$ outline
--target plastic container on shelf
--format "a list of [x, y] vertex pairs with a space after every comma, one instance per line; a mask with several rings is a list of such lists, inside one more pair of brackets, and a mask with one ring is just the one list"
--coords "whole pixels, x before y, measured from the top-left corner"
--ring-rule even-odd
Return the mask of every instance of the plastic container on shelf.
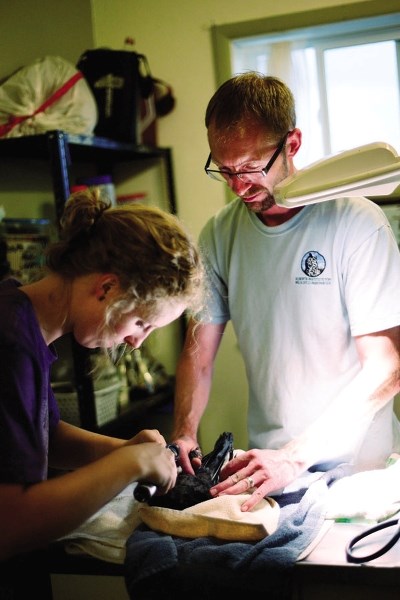
[[15, 277], [23, 283], [27, 283], [36, 279], [41, 276], [44, 264], [44, 248], [51, 239], [51, 225], [49, 219], [15, 219], [7, 218], [2, 220], [3, 228], [3, 235], [7, 245], [7, 256], [10, 266], [10, 275]]
[[[99, 427], [117, 418], [120, 407], [120, 398], [122, 391], [122, 383], [116, 367], [105, 353], [99, 349], [91, 350], [89, 370], [92, 374], [93, 390], [93, 399], [95, 420], [94, 425]], [[69, 354], [69, 345], [64, 341], [56, 340], [56, 347], [59, 359], [52, 368], [51, 385], [60, 409], [62, 419], [70, 423], [78, 426], [82, 425], [78, 395]]]
[[110, 200], [111, 204], [115, 206], [117, 202], [116, 197], [116, 193], [114, 184], [111, 175], [105, 174], [91, 177], [87, 177], [79, 179], [76, 187], [75, 185], [72, 189], [79, 187], [86, 186], [90, 188], [96, 187], [100, 189], [101, 196], [106, 200]]
[[82, 191], [89, 189], [89, 186], [82, 184], [80, 185], [73, 185], [70, 190], [71, 194], [74, 193]]
[[[96, 389], [94, 393], [94, 405], [95, 409], [96, 425], [100, 427], [117, 418], [119, 409], [119, 399], [121, 391], [121, 381], [116, 381], [105, 387]], [[61, 418], [69, 423], [80, 427], [82, 423], [79, 410], [79, 403], [77, 391], [73, 388], [69, 382], [57, 382], [51, 384], [58, 404], [60, 409]]]
[[118, 205], [122, 205], [136, 202], [144, 204], [148, 204], [148, 196], [147, 192], [135, 192], [137, 193], [120, 194], [118, 195], [116, 200]]

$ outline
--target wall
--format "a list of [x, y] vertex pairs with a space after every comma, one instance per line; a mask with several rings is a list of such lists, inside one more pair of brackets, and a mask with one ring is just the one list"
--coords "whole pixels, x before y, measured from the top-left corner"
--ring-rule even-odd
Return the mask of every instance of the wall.
[[0, 70], [0, 80], [22, 66], [29, 64], [38, 58], [48, 55], [58, 55], [74, 63], [82, 51], [93, 44], [93, 33], [90, 0], [14, 0], [10, 3], [6, 0], [0, 0], [0, 28], [2, 51]]
[[[291, 13], [331, 7], [337, 7], [337, 20], [344, 18], [349, 8], [347, 2], [342, 0], [302, 0], [300, 9], [298, 0], [255, 0], [245, 3], [241, 0], [114, 0], [15, 0], [11, 2], [0, 0], [0, 38], [9, 52], [3, 55], [0, 70], [0, 78], [8, 74], [17, 67], [45, 54], [56, 53], [75, 63], [82, 52], [89, 47], [106, 46], [115, 49], [123, 49], [125, 36], [132, 36], [136, 42], [135, 49], [147, 55], [153, 75], [165, 80], [172, 86], [176, 99], [176, 108], [171, 114], [158, 121], [158, 145], [173, 147], [178, 210], [180, 216], [196, 236], [207, 219], [225, 203], [224, 188], [206, 177], [202, 170], [209, 151], [203, 121], [206, 104], [216, 87], [211, 30], [212, 26], [285, 15], [289, 26]], [[221, 431], [230, 430], [234, 432], [237, 447], [246, 447], [243, 412], [246, 408], [247, 387], [243, 367], [232, 331], [229, 327], [217, 360], [212, 397], [203, 421], [202, 442], [205, 449], [209, 449]], [[360, 11], [366, 10], [378, 1], [352, 0], [352, 5], [360, 5]], [[383, 12], [393, 0], [380, 0], [379, 5]]]

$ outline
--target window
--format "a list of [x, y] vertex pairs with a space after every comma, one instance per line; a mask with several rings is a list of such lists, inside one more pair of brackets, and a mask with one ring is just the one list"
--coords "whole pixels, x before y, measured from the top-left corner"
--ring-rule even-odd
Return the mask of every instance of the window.
[[388, 15], [292, 29], [270, 34], [230, 38], [231, 73], [255, 70], [280, 77], [291, 87], [296, 99], [298, 127], [303, 131], [303, 143], [296, 164], [300, 168], [330, 154], [372, 142], [380, 141], [390, 143], [400, 154], [400, 94], [399, 90], [400, 56], [400, 12]]

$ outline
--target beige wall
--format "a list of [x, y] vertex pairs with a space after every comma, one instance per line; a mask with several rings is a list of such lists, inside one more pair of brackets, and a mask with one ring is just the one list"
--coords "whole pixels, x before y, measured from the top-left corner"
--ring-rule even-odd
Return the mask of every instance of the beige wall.
[[[159, 120], [158, 141], [160, 146], [170, 146], [173, 150], [178, 209], [179, 214], [196, 236], [204, 222], [225, 203], [224, 188], [206, 178], [203, 169], [208, 150], [203, 120], [206, 105], [216, 86], [211, 35], [211, 26], [286, 15], [289, 23], [291, 13], [337, 7], [337, 19], [345, 18], [348, 13], [348, 2], [341, 0], [302, 0], [301, 6], [297, 0], [254, 0], [247, 2], [240, 0], [94, 0], [0, 0], [0, 36], [3, 48], [0, 79], [19, 66], [49, 53], [55, 53], [75, 63], [82, 52], [89, 47], [106, 46], [115, 49], [123, 49], [125, 36], [132, 36], [136, 42], [135, 50], [147, 55], [153, 75], [167, 81], [173, 88], [176, 98], [176, 107], [173, 113]], [[242, 362], [230, 327], [217, 361], [212, 398], [203, 421], [202, 442], [205, 449], [210, 449], [219, 433], [225, 430], [234, 431], [236, 447], [246, 447], [245, 414], [247, 390]], [[351, 5], [359, 5], [362, 12], [377, 1], [352, 0]], [[380, 0], [379, 4], [383, 12], [394, 0]]]
[[93, 45], [93, 32], [90, 0], [14, 0], [10, 2], [6, 0], [0, 0], [0, 43], [1, 47], [0, 80], [20, 67], [29, 64], [38, 58], [48, 55], [57, 55], [74, 63], [82, 51]]

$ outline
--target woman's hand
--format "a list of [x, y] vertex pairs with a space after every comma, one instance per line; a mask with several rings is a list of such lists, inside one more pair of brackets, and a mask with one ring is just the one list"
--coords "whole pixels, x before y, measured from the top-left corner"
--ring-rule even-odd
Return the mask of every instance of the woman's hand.
[[134, 447], [134, 459], [136, 470], [138, 474], [134, 480], [153, 484], [157, 486], [157, 492], [161, 494], [166, 494], [175, 485], [177, 476], [177, 468], [175, 460], [175, 455], [169, 448], [162, 444], [152, 442], [137, 444]]
[[168, 445], [165, 439], [157, 429], [143, 429], [133, 437], [126, 442], [126, 445], [132, 445], [150, 442], [154, 442], [164, 446]]

